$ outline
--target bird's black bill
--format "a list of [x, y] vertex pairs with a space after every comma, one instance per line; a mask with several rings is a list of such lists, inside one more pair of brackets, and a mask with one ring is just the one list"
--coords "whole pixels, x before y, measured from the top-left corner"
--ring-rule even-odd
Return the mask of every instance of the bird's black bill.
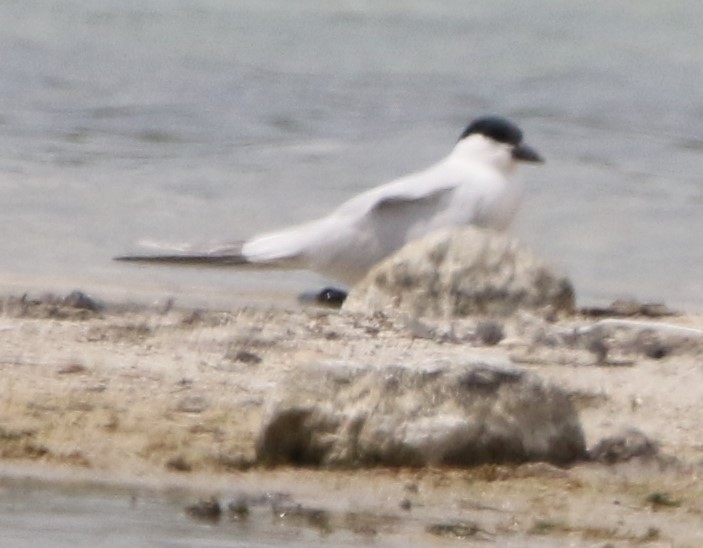
[[527, 145], [523, 144], [519, 144], [513, 148], [512, 155], [515, 160], [528, 162], [543, 163], [544, 159], [537, 152], [537, 151]]

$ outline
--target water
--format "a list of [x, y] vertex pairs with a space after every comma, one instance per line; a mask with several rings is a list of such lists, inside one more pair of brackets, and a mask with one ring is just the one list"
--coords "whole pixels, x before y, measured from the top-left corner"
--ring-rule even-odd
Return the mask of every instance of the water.
[[[179, 490], [150, 490], [135, 488], [111, 488], [66, 482], [53, 484], [35, 481], [5, 479], [0, 482], [0, 527], [3, 532], [2, 546], [48, 548], [72, 548], [85, 546], [107, 548], [137, 547], [240, 548], [265, 548], [282, 545], [301, 548], [313, 546], [358, 546], [360, 537], [347, 531], [329, 532], [307, 525], [279, 518], [268, 508], [256, 508], [246, 520], [237, 521], [230, 518], [225, 509], [223, 517], [216, 522], [199, 520], [187, 516], [184, 508], [197, 500], [195, 496]], [[406, 544], [392, 542], [384, 545], [402, 546]]]
[[317, 216], [359, 191], [428, 164], [445, 154], [467, 122], [479, 113], [500, 113], [519, 121], [528, 139], [549, 161], [544, 167], [523, 169], [528, 195], [513, 231], [573, 277], [581, 303], [603, 302], [622, 295], [665, 302], [695, 310], [703, 308], [703, 259], [698, 242], [703, 226], [700, 167], [703, 156], [703, 47], [698, 26], [703, 10], [700, 2], [598, 1], [585, 4], [539, 0], [524, 2], [373, 2], [168, 0], [6, 0], [0, 8], [0, 217], [2, 224], [0, 287], [16, 291], [35, 288], [78, 288], [121, 297], [178, 295], [212, 302], [246, 296], [291, 295], [324, 282], [310, 273], [264, 273], [140, 268], [110, 262], [111, 256], [130, 250], [143, 238], [171, 241], [236, 239]]

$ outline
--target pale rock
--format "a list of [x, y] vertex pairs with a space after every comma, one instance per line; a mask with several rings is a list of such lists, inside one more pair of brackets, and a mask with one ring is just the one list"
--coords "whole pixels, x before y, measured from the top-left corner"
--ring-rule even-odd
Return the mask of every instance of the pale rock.
[[448, 318], [476, 315], [506, 316], [519, 309], [546, 313], [573, 312], [575, 300], [573, 286], [567, 278], [556, 272], [541, 259], [515, 240], [493, 231], [466, 227], [438, 231], [425, 238], [411, 242], [396, 253], [374, 267], [363, 280], [353, 288], [344, 304], [344, 310], [354, 313], [392, 315], [399, 312], [415, 317], [425, 316]]
[[307, 365], [288, 374], [269, 397], [257, 442], [257, 458], [261, 463], [335, 467], [448, 465], [461, 466], [489, 463], [544, 461], [563, 464], [585, 457], [585, 442], [577, 414], [565, 392], [512, 365], [477, 363], [459, 365], [442, 363], [416, 367], [397, 365], [380, 367], [358, 366], [334, 362]]

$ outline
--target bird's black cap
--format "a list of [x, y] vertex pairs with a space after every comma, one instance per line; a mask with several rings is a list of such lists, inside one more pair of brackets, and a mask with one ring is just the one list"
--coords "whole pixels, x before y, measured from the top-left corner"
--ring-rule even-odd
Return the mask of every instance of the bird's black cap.
[[465, 130], [462, 134], [459, 141], [471, 135], [478, 134], [483, 135], [497, 142], [506, 144], [512, 146], [512, 157], [519, 161], [540, 163], [544, 161], [538, 152], [522, 142], [523, 136], [522, 131], [513, 123], [506, 119], [496, 116], [487, 116], [475, 119]]
[[506, 119], [496, 116], [485, 116], [474, 120], [469, 124], [460, 137], [461, 140], [473, 134], [480, 134], [499, 142], [516, 146], [520, 144], [523, 138], [522, 131], [513, 123]]

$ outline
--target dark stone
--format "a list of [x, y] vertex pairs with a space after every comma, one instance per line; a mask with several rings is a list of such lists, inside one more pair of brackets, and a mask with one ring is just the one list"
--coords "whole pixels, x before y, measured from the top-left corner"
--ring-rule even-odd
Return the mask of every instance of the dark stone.
[[63, 305], [82, 310], [87, 310], [95, 312], [102, 310], [103, 306], [81, 291], [75, 290], [63, 299]]
[[476, 330], [476, 336], [481, 344], [488, 346], [494, 346], [503, 340], [505, 336], [503, 325], [496, 321], [486, 320], [478, 323]]
[[346, 291], [330, 287], [328, 287], [314, 293], [307, 292], [301, 294], [298, 298], [299, 302], [306, 304], [311, 304], [333, 308], [341, 308], [347, 297], [347, 293]]
[[426, 531], [430, 534], [445, 537], [451, 537], [461, 539], [466, 539], [474, 537], [481, 532], [481, 528], [477, 524], [469, 522], [458, 522], [456, 523], [441, 523], [431, 524], [426, 527]]
[[210, 521], [218, 521], [220, 518], [222, 513], [222, 509], [219, 502], [214, 496], [209, 499], [202, 499], [186, 508], [185, 510], [188, 515], [196, 519]]
[[589, 455], [592, 460], [608, 464], [614, 464], [620, 462], [625, 462], [635, 458], [650, 458], [658, 455], [658, 445], [639, 430], [634, 428], [630, 428], [617, 435], [603, 439], [591, 449], [589, 451]]
[[241, 362], [246, 364], [255, 365], [261, 363], [262, 358], [256, 354], [245, 350], [240, 350], [236, 352], [232, 358], [235, 361]]

